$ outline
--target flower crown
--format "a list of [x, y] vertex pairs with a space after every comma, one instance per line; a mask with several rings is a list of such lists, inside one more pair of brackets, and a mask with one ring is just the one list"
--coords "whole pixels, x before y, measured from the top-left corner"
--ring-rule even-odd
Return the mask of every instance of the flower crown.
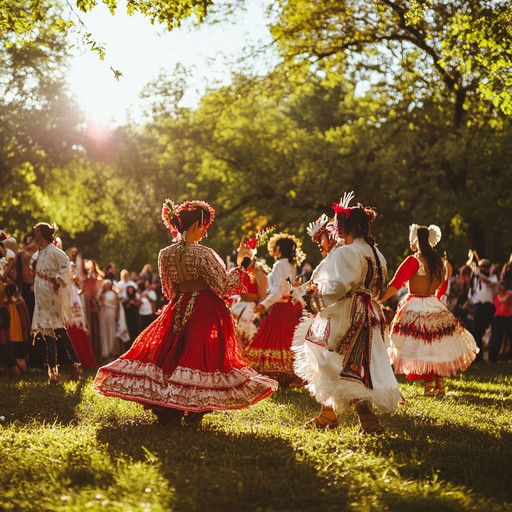
[[275, 251], [275, 247], [278, 240], [285, 238], [291, 239], [295, 243], [296, 247], [296, 253], [295, 258], [298, 266], [306, 259], [306, 254], [302, 250], [302, 244], [298, 238], [293, 235], [286, 233], [281, 232], [273, 235], [268, 242], [267, 247], [270, 256], [274, 257]]
[[330, 237], [332, 237], [331, 232], [329, 229], [329, 223], [332, 223], [332, 219], [331, 219], [324, 213], [315, 221], [310, 223], [306, 229], [307, 234], [311, 237], [314, 243], [318, 243], [321, 237], [325, 232]]
[[[428, 241], [430, 246], [433, 247], [438, 244], [441, 239], [442, 234], [440, 228], [436, 225], [431, 225], [427, 228], [428, 230]], [[416, 224], [412, 224], [409, 228], [409, 241], [411, 246], [417, 243], [418, 239], [417, 234], [417, 230], [421, 227], [425, 227]]]
[[180, 216], [181, 212], [186, 211], [193, 211], [199, 208], [210, 213], [209, 219], [205, 219], [202, 224], [205, 229], [208, 229], [212, 224], [215, 218], [215, 209], [205, 201], [198, 200], [186, 201], [177, 206], [175, 204], [171, 199], [166, 198], [162, 206], [162, 210], [161, 214], [163, 222], [166, 227], [176, 239], [179, 235], [179, 231], [177, 227], [172, 224], [172, 219], [176, 217], [181, 228], [182, 223]]

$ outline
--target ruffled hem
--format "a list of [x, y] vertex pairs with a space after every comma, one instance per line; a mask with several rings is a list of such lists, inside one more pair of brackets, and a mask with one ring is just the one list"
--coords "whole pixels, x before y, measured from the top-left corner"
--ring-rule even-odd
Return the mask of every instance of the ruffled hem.
[[387, 412], [395, 412], [402, 400], [402, 396], [390, 367], [389, 372], [396, 386], [384, 387], [369, 389], [361, 383], [341, 378], [337, 375], [330, 374], [322, 370], [315, 355], [314, 351], [326, 351], [325, 356], [333, 358], [335, 354], [304, 339], [313, 319], [305, 319], [298, 327], [295, 334], [292, 348], [295, 353], [294, 369], [296, 374], [307, 382], [307, 388], [319, 403], [332, 407], [339, 413], [349, 408], [352, 401], [364, 400], [372, 403], [381, 410]]
[[388, 351], [395, 373], [400, 374], [426, 374], [430, 372], [443, 376], [455, 375], [459, 371], [465, 371], [475, 359], [479, 351], [473, 337], [468, 331], [461, 329], [458, 333], [434, 343], [429, 343], [410, 336], [393, 336]]
[[189, 368], [179, 367], [170, 375], [165, 375], [161, 368], [153, 364], [123, 359], [119, 359], [99, 369], [93, 385], [94, 390], [106, 396], [115, 397], [144, 404], [155, 405], [197, 412], [212, 410], [242, 409], [252, 405], [269, 396], [277, 389], [278, 383], [269, 378], [259, 374], [249, 367], [234, 369], [228, 373], [218, 372], [204, 372]]
[[393, 362], [394, 369], [395, 373], [400, 374], [426, 375], [433, 372], [435, 375], [448, 377], [456, 375], [459, 371], [463, 372], [468, 369], [476, 357], [476, 353], [472, 354], [465, 354], [453, 360], [440, 362], [438, 361], [412, 360], [408, 360], [398, 357]]

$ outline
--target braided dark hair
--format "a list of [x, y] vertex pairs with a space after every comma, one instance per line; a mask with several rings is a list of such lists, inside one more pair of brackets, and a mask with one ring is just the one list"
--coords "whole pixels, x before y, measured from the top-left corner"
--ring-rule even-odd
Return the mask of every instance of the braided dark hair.
[[427, 227], [422, 226], [417, 229], [418, 248], [426, 260], [427, 264], [427, 268], [430, 274], [430, 282], [435, 277], [440, 281], [442, 281], [443, 262], [440, 256], [435, 249], [429, 244], [429, 232]]
[[338, 226], [344, 231], [345, 235], [351, 234], [356, 238], [361, 236], [371, 248], [376, 261], [378, 277], [377, 285], [380, 296], [385, 288], [385, 280], [382, 265], [376, 249], [376, 242], [370, 231], [370, 225], [375, 219], [377, 215], [376, 211], [372, 208], [365, 207], [359, 203], [356, 207], [352, 207], [348, 216], [343, 212], [337, 213], [336, 218]]

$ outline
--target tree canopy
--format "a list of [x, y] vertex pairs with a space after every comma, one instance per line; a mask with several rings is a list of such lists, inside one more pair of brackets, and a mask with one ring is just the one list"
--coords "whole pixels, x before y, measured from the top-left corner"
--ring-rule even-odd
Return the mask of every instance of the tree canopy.
[[[159, 248], [171, 240], [160, 220], [161, 203], [166, 196], [176, 201], [193, 198], [206, 200], [217, 208], [217, 219], [211, 229], [209, 243], [223, 255], [231, 254], [242, 238], [271, 223], [304, 239], [305, 249], [313, 263], [321, 259], [318, 250], [307, 238], [305, 227], [322, 213], [332, 214], [331, 205], [345, 191], [354, 190], [358, 201], [377, 208], [379, 215], [373, 229], [392, 268], [408, 252], [407, 225], [438, 223], [444, 232], [441, 247], [455, 264], [462, 264], [470, 247], [498, 262], [506, 260], [511, 249], [507, 230], [512, 204], [510, 61], [510, 4], [501, 2], [477, 1], [327, 1], [281, 0], [271, 5], [273, 46], [280, 60], [267, 74], [233, 71], [231, 84], [207, 91], [196, 108], [184, 107], [182, 101], [189, 79], [183, 66], [154, 78], [142, 92], [148, 109], [144, 123], [127, 122], [99, 140], [88, 130], [68, 91], [65, 78], [67, 48], [78, 22], [69, 18], [60, 2], [0, 2], [0, 32], [2, 36], [0, 67], [0, 183], [1, 191], [0, 226], [20, 237], [38, 220], [56, 221], [65, 245], [76, 244], [86, 255], [132, 268], [154, 261]], [[165, 23], [171, 29], [192, 16], [201, 21], [218, 12], [219, 2], [127, 2], [128, 11], [138, 10], [155, 23]], [[94, 9], [96, 2], [76, 2], [77, 11]], [[86, 44], [94, 45], [93, 35], [84, 33]], [[105, 2], [115, 14], [116, 2]], [[222, 8], [235, 8], [235, 4], [223, 3]]]

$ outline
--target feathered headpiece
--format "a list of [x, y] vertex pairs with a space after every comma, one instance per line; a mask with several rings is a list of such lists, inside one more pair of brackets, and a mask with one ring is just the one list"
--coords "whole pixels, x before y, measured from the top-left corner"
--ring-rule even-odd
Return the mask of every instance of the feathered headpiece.
[[[433, 247], [438, 244], [441, 239], [442, 234], [440, 228], [436, 225], [431, 225], [427, 228], [428, 230], [428, 241], [431, 247]], [[409, 235], [409, 241], [411, 246], [418, 242], [417, 231], [420, 227], [424, 227], [416, 224], [411, 224], [409, 230], [410, 228]]]
[[329, 229], [329, 223], [333, 221], [324, 213], [315, 221], [310, 223], [306, 229], [307, 234], [311, 237], [314, 243], [319, 243], [321, 236], [325, 233], [331, 237], [331, 233]]
[[333, 203], [332, 208], [336, 214], [342, 213], [348, 218], [352, 209], [349, 205], [351, 201], [354, 197], [353, 191], [349, 192], [345, 192], [341, 198], [339, 203]]
[[246, 240], [241, 242], [237, 254], [237, 262], [239, 266], [244, 257], [254, 258], [257, 252], [257, 248], [262, 246], [266, 244], [270, 236], [275, 230], [276, 226], [273, 225], [268, 227], [264, 228], [259, 231], [252, 237]]
[[274, 258], [275, 250], [275, 246], [278, 240], [285, 238], [291, 239], [295, 243], [296, 247], [296, 261], [299, 266], [306, 258], [306, 254], [302, 250], [302, 244], [298, 238], [293, 235], [286, 233], [281, 232], [273, 235], [268, 242], [267, 247], [269, 254]]
[[212, 224], [215, 218], [215, 209], [205, 201], [198, 200], [186, 201], [177, 206], [176, 206], [172, 200], [167, 198], [163, 203], [161, 215], [164, 224], [175, 238], [179, 236], [179, 231], [177, 227], [172, 224], [172, 219], [176, 217], [181, 227], [181, 222], [180, 213], [184, 211], [192, 211], [199, 208], [205, 211], [209, 212], [209, 218], [204, 220], [202, 224], [205, 229], [208, 229]]

